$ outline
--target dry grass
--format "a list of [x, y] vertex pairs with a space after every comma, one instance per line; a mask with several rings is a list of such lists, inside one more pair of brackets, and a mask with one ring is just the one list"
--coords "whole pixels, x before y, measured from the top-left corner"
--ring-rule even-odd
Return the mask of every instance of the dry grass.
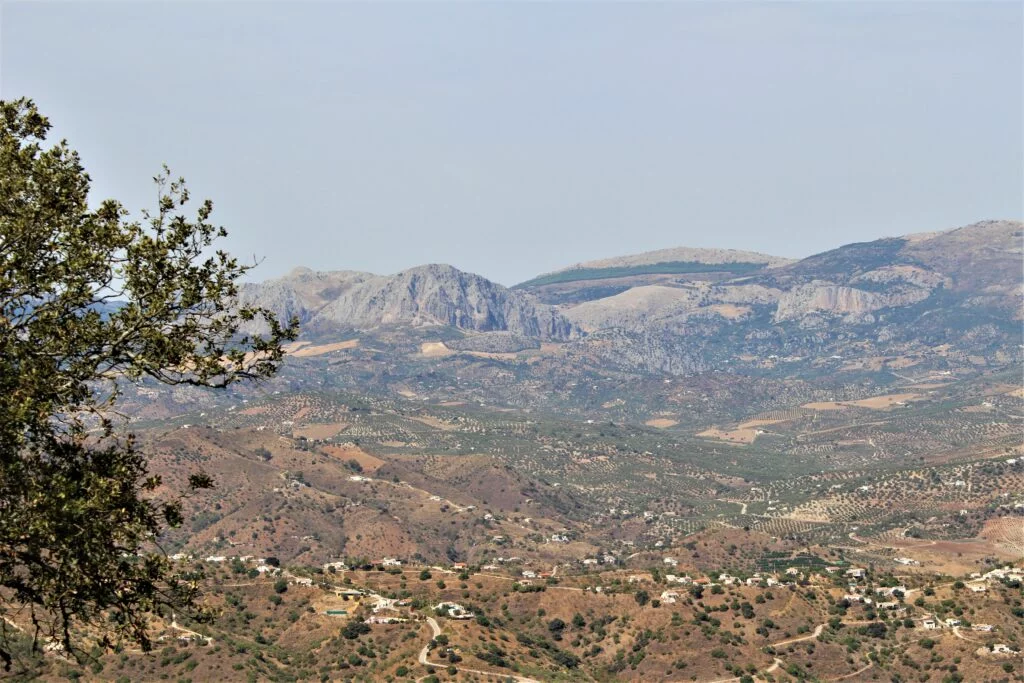
[[293, 438], [303, 437], [312, 440], [323, 440], [332, 438], [346, 429], [348, 424], [339, 422], [338, 423], [318, 424], [311, 424], [305, 425], [293, 430]]
[[920, 398], [920, 394], [914, 393], [900, 393], [849, 401], [823, 402], [815, 402], [804, 404], [800, 407], [820, 411], [839, 410], [849, 407], [857, 407], [875, 410], [884, 410], [908, 401]]
[[697, 434], [698, 437], [712, 438], [729, 443], [747, 445], [753, 443], [757, 435], [757, 430], [752, 428], [739, 428], [731, 430], [724, 430], [716, 427], [712, 427]]
[[423, 342], [420, 347], [420, 352], [422, 356], [432, 358], [444, 357], [452, 355], [456, 352], [449, 348], [442, 342]]
[[357, 447], [351, 446], [326, 446], [322, 449], [325, 454], [345, 462], [355, 460], [362, 468], [364, 472], [370, 473], [374, 472], [385, 464], [385, 461], [369, 454]]
[[713, 312], [727, 319], [736, 320], [741, 318], [750, 313], [752, 309], [748, 306], [744, 306], [732, 304], [714, 304], [703, 309], [699, 309], [700, 312], [704, 310]]
[[359, 339], [352, 339], [344, 341], [319, 345], [312, 345], [308, 342], [298, 342], [289, 345], [284, 349], [287, 353], [296, 357], [310, 357], [322, 355], [336, 351], [351, 349], [357, 347], [359, 343]]
[[914, 393], [901, 393], [881, 396], [858, 400], [845, 402], [846, 405], [866, 408], [878, 410], [890, 408], [895, 405], [919, 398], [921, 395]]
[[737, 429], [742, 430], [754, 428], [761, 426], [770, 425], [788, 421], [795, 418], [784, 418], [780, 419], [752, 419], [739, 424]]
[[666, 418], [654, 418], [646, 421], [644, 424], [648, 426], [662, 429], [669, 428], [678, 424], [678, 421]]

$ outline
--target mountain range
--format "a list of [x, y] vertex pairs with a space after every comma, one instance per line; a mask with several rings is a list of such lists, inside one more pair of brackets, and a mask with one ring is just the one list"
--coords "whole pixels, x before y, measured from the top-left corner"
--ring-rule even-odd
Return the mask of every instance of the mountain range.
[[306, 339], [415, 331], [421, 336], [433, 334], [450, 349], [516, 351], [546, 342], [569, 343], [602, 354], [612, 363], [647, 371], [692, 372], [703, 363], [679, 362], [714, 340], [738, 353], [806, 353], [809, 346], [827, 346], [831, 337], [851, 334], [887, 348], [922, 341], [992, 347], [1017, 344], [1023, 317], [1021, 295], [1022, 225], [1021, 221], [986, 221], [951, 230], [851, 244], [798, 260], [733, 250], [671, 249], [578, 264], [508, 288], [447, 265], [429, 264], [387, 276], [352, 271], [316, 272], [301, 267], [282, 278], [244, 287], [243, 301], [267, 307], [282, 317], [298, 316]]

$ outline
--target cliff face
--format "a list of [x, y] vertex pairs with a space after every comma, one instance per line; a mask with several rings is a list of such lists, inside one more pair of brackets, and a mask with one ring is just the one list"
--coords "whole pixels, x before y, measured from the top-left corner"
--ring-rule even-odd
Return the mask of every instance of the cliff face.
[[884, 297], [850, 287], [833, 285], [829, 283], [814, 282], [795, 287], [780, 297], [774, 317], [775, 322], [799, 318], [811, 313], [818, 312], [840, 315], [861, 314], [883, 307]]
[[906, 285], [895, 282], [881, 292], [873, 292], [846, 286], [834, 285], [829, 283], [813, 282], [795, 287], [782, 295], [779, 299], [774, 316], [776, 322], [797, 319], [813, 313], [822, 313], [837, 316], [852, 316], [856, 318], [880, 309], [908, 306], [927, 299], [935, 287]]
[[[423, 265], [388, 277], [358, 272], [316, 272], [300, 269], [281, 279], [245, 287], [242, 300], [269, 308], [284, 318], [297, 315], [307, 336], [329, 336], [338, 331], [368, 331], [377, 328], [412, 328], [414, 338], [443, 338], [452, 350], [506, 352], [539, 347], [539, 341], [575, 341], [571, 351], [600, 364], [650, 372], [695, 373], [736, 356], [811, 356], [831, 340], [854, 337], [897, 353], [907, 346], [962, 340], [971, 351], [1015, 346], [1024, 312], [1020, 273], [1024, 224], [998, 220], [953, 230], [848, 245], [794, 262], [757, 265], [732, 270], [639, 273], [632, 271], [610, 280], [560, 281], [549, 285], [510, 289], [447, 265]], [[536, 291], [556, 287], [566, 303], [542, 304]], [[423, 334], [414, 328], [438, 328]], [[602, 278], [609, 273], [592, 271]]]
[[559, 340], [569, 339], [574, 334], [574, 327], [552, 307], [536, 303], [526, 294], [511, 291], [482, 277], [461, 271], [451, 266], [432, 264], [418, 267], [390, 276], [348, 272], [316, 273], [301, 268], [282, 279], [245, 287], [243, 301], [267, 307], [281, 316], [297, 315], [304, 328], [312, 332], [323, 332], [335, 329], [366, 329], [386, 325], [428, 326], [437, 325], [475, 332], [507, 331], [524, 337]]

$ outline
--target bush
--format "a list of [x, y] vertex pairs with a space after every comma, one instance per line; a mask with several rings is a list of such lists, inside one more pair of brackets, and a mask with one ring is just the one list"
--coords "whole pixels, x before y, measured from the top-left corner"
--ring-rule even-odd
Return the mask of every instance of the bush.
[[350, 640], [355, 640], [361, 635], [370, 632], [370, 627], [361, 621], [351, 620], [341, 631], [343, 637]]

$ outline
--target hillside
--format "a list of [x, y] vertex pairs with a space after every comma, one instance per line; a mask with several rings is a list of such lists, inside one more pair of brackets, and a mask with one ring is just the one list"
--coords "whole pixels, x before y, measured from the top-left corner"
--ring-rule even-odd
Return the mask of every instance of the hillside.
[[528, 289], [561, 283], [614, 279], [642, 275], [723, 273], [740, 274], [789, 263], [793, 260], [754, 252], [728, 249], [706, 249], [677, 247], [618, 257], [608, 258], [579, 263], [565, 268], [541, 275], [515, 286], [520, 289]]
[[[1020, 561], [1024, 548], [1024, 453], [1018, 428], [1024, 393], [1004, 373], [926, 383], [908, 378], [899, 394], [809, 402], [777, 382], [772, 390], [787, 392], [788, 408], [712, 423], [695, 414], [689, 422], [598, 420], [436, 401], [368, 399], [331, 391], [269, 393], [138, 425], [143, 447], [168, 491], [178, 490], [191, 472], [207, 471], [217, 486], [186, 498], [186, 524], [159, 540], [188, 578], [199, 582], [214, 619], [201, 624], [180, 613], [152, 619], [157, 651], [149, 655], [127, 647], [77, 663], [55, 654], [17, 650], [26, 678], [49, 680], [360, 680], [545, 681], [754, 680], [940, 680], [959, 672], [965, 681], [1000, 681], [1017, 672], [1024, 631]], [[679, 408], [690, 391], [715, 399], [724, 388], [660, 383], [659, 412]], [[17, 615], [8, 623], [29, 633], [29, 616]], [[715, 405], [714, 420], [728, 412]]]
[[[963, 343], [962, 333], [971, 330], [984, 336], [987, 344], [1011, 345], [1019, 336], [1022, 305], [1020, 280], [1022, 223], [1011, 221], [980, 223], [947, 232], [847, 245], [806, 259], [736, 277], [705, 281], [687, 278], [663, 279], [655, 285], [628, 283], [622, 291], [576, 303], [564, 303], [560, 308], [565, 316], [592, 334], [604, 330], [620, 357], [666, 351], [681, 345], [699, 349], [703, 338], [727, 343], [741, 353], [777, 354], [784, 349], [763, 342], [792, 328], [794, 332], [817, 330], [818, 342], [849, 332], [872, 340], [890, 354], [900, 344], [916, 344], [926, 339]], [[794, 344], [790, 333], [788, 355], [805, 355], [810, 349]], [[629, 342], [628, 335], [642, 335], [643, 347]]]
[[[215, 618], [208, 624], [154, 618], [159, 654], [124, 651], [100, 655], [85, 666], [24, 648], [23, 659], [45, 680], [353, 680], [552, 681], [1015, 680], [1024, 633], [1019, 570], [1024, 554], [1024, 402], [1020, 275], [1021, 223], [979, 223], [956, 230], [847, 245], [805, 259], [741, 272], [661, 273], [618, 278], [610, 291], [591, 281], [512, 291], [447, 266], [423, 266], [392, 276], [298, 270], [282, 279], [246, 288], [243, 296], [305, 322], [278, 375], [266, 383], [218, 392], [126, 382], [121, 408], [166, 496], [182, 490], [190, 474], [207, 473], [216, 486], [184, 498], [185, 524], [156, 539], [190, 579], [201, 583]], [[538, 291], [561, 287], [561, 304], [542, 303]], [[28, 633], [32, 623], [20, 616], [7, 623]]]
[[297, 315], [306, 335], [313, 335], [345, 330], [363, 330], [386, 326], [428, 327], [437, 326], [472, 332], [508, 332], [529, 338], [563, 340], [573, 336], [572, 326], [551, 307], [535, 302], [526, 294], [510, 290], [476, 275], [460, 271], [452, 266], [432, 264], [413, 268], [391, 276], [384, 276], [346, 271], [321, 273], [299, 268], [281, 279], [246, 286], [241, 293], [241, 302], [265, 307], [285, 318]]

